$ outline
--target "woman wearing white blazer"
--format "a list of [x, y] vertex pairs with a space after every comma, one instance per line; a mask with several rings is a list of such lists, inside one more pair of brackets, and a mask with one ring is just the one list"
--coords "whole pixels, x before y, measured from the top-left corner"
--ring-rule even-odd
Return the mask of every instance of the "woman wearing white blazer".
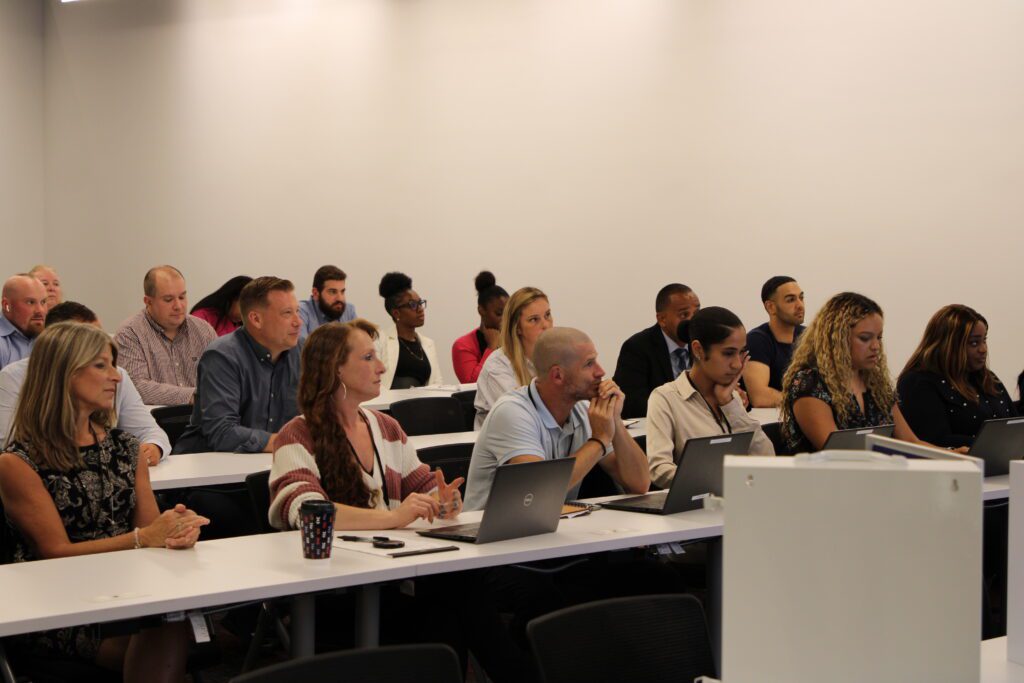
[[379, 286], [379, 293], [384, 299], [386, 309], [395, 324], [395, 329], [386, 331], [375, 343], [378, 356], [385, 366], [385, 372], [381, 379], [382, 389], [398, 389], [444, 383], [433, 340], [415, 332], [425, 323], [426, 302], [413, 290], [411, 277], [399, 272], [391, 272], [384, 275]]

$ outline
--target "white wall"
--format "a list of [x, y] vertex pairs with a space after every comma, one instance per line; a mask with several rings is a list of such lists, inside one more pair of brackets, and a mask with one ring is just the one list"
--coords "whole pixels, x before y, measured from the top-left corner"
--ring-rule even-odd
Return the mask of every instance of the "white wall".
[[43, 160], [44, 131], [43, 118], [44, 105], [43, 84], [43, 5], [37, 0], [0, 0], [0, 280], [13, 273], [26, 271], [42, 260], [44, 248], [44, 205]]
[[624, 336], [652, 323], [654, 292], [674, 279], [693, 285], [705, 303], [729, 306], [752, 326], [763, 319], [757, 294], [764, 278], [782, 272], [800, 278], [813, 311], [836, 290], [855, 289], [875, 297], [886, 310], [890, 358], [898, 369], [936, 307], [954, 301], [975, 305], [990, 318], [993, 368], [1009, 382], [1024, 363], [1018, 342], [1024, 333], [1013, 285], [1021, 252], [1024, 97], [1024, 7], [1017, 2], [881, 1], [517, 0], [100, 0], [62, 5], [50, 2], [47, 19], [47, 257], [61, 269], [68, 293], [97, 308], [110, 328], [138, 307], [145, 268], [165, 260], [183, 268], [195, 299], [238, 272], [289, 276], [305, 291], [316, 266], [332, 261], [348, 271], [351, 300], [371, 319], [385, 319], [376, 286], [384, 270], [404, 269], [430, 303], [426, 332], [443, 348], [475, 324], [472, 277], [481, 266], [493, 269], [508, 290], [530, 283], [550, 292], [557, 323], [577, 325], [593, 334], [610, 372]]

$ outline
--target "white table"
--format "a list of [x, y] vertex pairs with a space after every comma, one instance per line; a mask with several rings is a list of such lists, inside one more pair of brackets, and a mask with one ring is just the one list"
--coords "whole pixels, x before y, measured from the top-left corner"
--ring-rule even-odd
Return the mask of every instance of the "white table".
[[1007, 660], [1007, 637], [1001, 637], [981, 642], [981, 683], [1024, 683], [1024, 666]]
[[[208, 452], [201, 453], [172, 455], [149, 470], [152, 487], [157, 490], [242, 483], [249, 474], [270, 470], [273, 457], [268, 453], [232, 453]], [[464, 432], [408, 437], [411, 444], [418, 449], [442, 445], [475, 443], [479, 432]], [[635, 438], [646, 434], [646, 420], [640, 420], [629, 428], [629, 433]]]
[[454, 393], [461, 391], [476, 390], [476, 383], [448, 385], [421, 387], [406, 389], [391, 389], [383, 390], [377, 398], [361, 403], [363, 407], [379, 410], [388, 410], [392, 403], [403, 400], [432, 397], [449, 397]]
[[[378, 583], [453, 571], [577, 555], [662, 542], [691, 540], [722, 535], [722, 515], [701, 510], [668, 517], [602, 510], [591, 515], [561, 522], [556, 533], [481, 545], [459, 544], [460, 551], [403, 558], [384, 558], [336, 548], [329, 560], [303, 560], [298, 531], [200, 542], [192, 551], [154, 549], [135, 550], [0, 566], [0, 582], [6, 593], [0, 612], [0, 637], [52, 628], [102, 622], [288, 596], [297, 596], [292, 616], [293, 654], [304, 657], [313, 654], [314, 592], [344, 587], [361, 587], [357, 605], [358, 644], [369, 647], [377, 643], [379, 616]], [[418, 538], [412, 530], [388, 531], [388, 536]], [[482, 512], [462, 514], [461, 522], [477, 521]], [[68, 580], [78, 576], [89, 580]]]

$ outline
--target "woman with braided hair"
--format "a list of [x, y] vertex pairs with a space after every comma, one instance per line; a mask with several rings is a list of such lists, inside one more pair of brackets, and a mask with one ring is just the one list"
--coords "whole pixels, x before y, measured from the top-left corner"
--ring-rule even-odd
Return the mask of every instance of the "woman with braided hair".
[[832, 297], [822, 308], [800, 339], [783, 381], [783, 401], [781, 411], [781, 431], [788, 449], [795, 453], [819, 450], [833, 431], [895, 423], [895, 437], [910, 441], [918, 441], [899, 411], [882, 344], [883, 312], [876, 302], [860, 294], [845, 291]]

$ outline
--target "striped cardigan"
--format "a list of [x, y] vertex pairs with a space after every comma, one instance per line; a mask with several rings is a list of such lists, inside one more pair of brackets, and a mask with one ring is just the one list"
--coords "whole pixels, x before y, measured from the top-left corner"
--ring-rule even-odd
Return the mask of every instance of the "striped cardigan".
[[[310, 500], [330, 500], [323, 488], [314, 454], [313, 438], [303, 417], [299, 416], [286, 423], [277, 436], [269, 482], [271, 502], [268, 517], [270, 524], [276, 529], [293, 529], [299, 527], [298, 512], [303, 501]], [[390, 509], [395, 509], [412, 492], [428, 493], [436, 488], [436, 481], [428, 466], [419, 461], [415, 449], [408, 441], [406, 435], [394, 418], [372, 410], [360, 409], [366, 418], [384, 470], [383, 480], [390, 500]], [[371, 490], [379, 490], [379, 486], [370, 475], [363, 476]], [[387, 509], [382, 495], [376, 495], [377, 509]]]

